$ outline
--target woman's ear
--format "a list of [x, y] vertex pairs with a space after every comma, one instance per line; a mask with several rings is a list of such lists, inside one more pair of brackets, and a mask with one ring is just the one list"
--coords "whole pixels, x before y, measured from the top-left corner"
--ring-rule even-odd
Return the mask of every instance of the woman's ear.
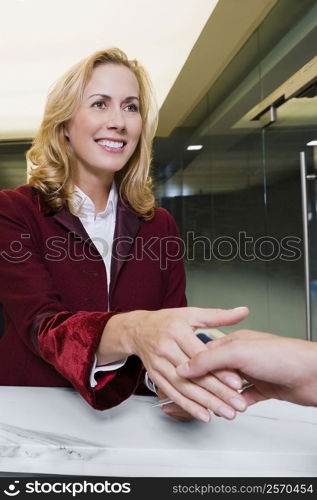
[[69, 135], [68, 129], [66, 124], [64, 124], [63, 127], [64, 135], [66, 139], [67, 140], [69, 141], [70, 140]]

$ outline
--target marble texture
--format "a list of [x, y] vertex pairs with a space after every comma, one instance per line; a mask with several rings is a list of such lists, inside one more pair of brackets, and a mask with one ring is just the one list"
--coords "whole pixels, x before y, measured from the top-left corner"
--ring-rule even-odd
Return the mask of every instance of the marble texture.
[[157, 398], [136, 396], [130, 398], [119, 406], [104, 412], [93, 410], [74, 390], [57, 388], [0, 387], [1, 406], [0, 411], [0, 471], [51, 474], [146, 477], [150, 476], [177, 477], [241, 477], [260, 476], [273, 477], [282, 476], [293, 477], [317, 476], [317, 408], [309, 408], [278, 401], [267, 401], [254, 406], [231, 422], [215, 416], [208, 425], [195, 421], [186, 424], [167, 418], [160, 409], [150, 407]]

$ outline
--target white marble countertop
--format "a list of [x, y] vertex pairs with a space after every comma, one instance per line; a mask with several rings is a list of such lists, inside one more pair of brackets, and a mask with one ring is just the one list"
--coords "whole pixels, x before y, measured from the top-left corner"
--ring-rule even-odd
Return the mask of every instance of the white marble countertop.
[[167, 418], [159, 408], [150, 407], [156, 398], [135, 396], [111, 410], [102, 412], [94, 410], [73, 390], [57, 388], [0, 387], [0, 471], [49, 474], [144, 477], [248, 477], [256, 476], [275, 477], [302, 477], [317, 476], [317, 408], [309, 408], [278, 401], [267, 401], [256, 405], [231, 422], [214, 416], [209, 424], [197, 422], [183, 423]]

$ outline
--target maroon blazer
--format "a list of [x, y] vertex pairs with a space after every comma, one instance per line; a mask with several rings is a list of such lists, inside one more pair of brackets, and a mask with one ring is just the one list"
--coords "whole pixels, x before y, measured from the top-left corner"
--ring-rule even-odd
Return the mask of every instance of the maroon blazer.
[[116, 371], [112, 379], [103, 387], [96, 391], [90, 387], [89, 377], [95, 354], [106, 322], [113, 313], [140, 309], [149, 310], [186, 306], [185, 277], [182, 257], [183, 249], [178, 239], [178, 231], [172, 216], [163, 208], [156, 208], [154, 219], [145, 222], [119, 200], [118, 204], [111, 270], [111, 284], [108, 298], [106, 271], [101, 257], [78, 218], [65, 209], [53, 213], [44, 202], [38, 191], [28, 185], [23, 185], [14, 190], [4, 190], [0, 192], [0, 302], [3, 306], [5, 322], [4, 334], [0, 341], [0, 385], [74, 387], [95, 409], [106, 409], [117, 405], [134, 393], [143, 380], [144, 369], [139, 358], [130, 355], [125, 366]]

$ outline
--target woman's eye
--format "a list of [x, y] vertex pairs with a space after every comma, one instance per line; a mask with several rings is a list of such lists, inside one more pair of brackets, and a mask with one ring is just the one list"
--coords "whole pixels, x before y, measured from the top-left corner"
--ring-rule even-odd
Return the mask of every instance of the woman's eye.
[[93, 103], [92, 107], [94, 107], [100, 109], [104, 109], [105, 107], [105, 102], [103, 101], [95, 101], [97, 102]]
[[125, 109], [129, 111], [136, 112], [138, 112], [138, 106], [134, 104], [131, 104], [127, 105]]

